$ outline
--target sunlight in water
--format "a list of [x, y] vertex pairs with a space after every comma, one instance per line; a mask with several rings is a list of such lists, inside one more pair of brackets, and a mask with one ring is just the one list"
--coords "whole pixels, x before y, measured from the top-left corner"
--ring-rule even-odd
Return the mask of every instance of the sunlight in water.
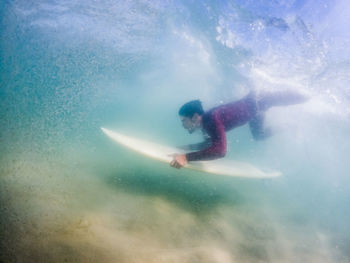
[[[7, 0], [0, 4], [0, 58], [0, 142], [0, 262], [254, 262], [349, 262], [350, 181], [347, 166], [350, 149], [349, 135], [350, 127], [349, 87], [350, 43], [349, 23], [350, 5], [347, 0], [325, 1], [255, 1], [251, 0], [215, 1], [146, 0], [142, 1], [40, 1]], [[225, 160], [245, 162], [260, 168], [281, 171], [282, 177], [261, 180], [207, 174], [187, 169], [173, 169], [167, 164], [141, 156], [114, 143], [101, 132], [100, 127], [104, 127], [171, 147], [199, 142], [202, 134], [187, 135], [178, 117], [179, 106], [190, 100], [201, 99], [205, 110], [239, 99], [251, 92], [273, 92], [294, 89], [310, 98], [306, 103], [285, 107], [272, 107], [266, 114], [265, 123], [274, 135], [264, 141], [254, 141], [247, 124], [227, 133], [228, 152]]]

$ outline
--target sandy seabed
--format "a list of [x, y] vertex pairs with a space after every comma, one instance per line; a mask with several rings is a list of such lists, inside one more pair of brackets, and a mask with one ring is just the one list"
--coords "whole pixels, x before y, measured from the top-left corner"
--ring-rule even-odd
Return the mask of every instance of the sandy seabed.
[[[348, 262], [346, 256], [333, 244], [331, 234], [319, 230], [306, 220], [296, 219], [290, 211], [277, 210], [270, 202], [274, 197], [266, 197], [262, 194], [249, 199], [245, 194], [233, 190], [234, 194], [224, 197], [217, 194], [222, 191], [216, 188], [212, 191], [196, 191], [196, 187], [202, 187], [192, 182], [182, 182], [166, 177], [164, 181], [157, 183], [155, 179], [137, 183], [117, 174], [107, 179], [91, 172], [84, 171], [76, 166], [70, 166], [57, 162], [41, 160], [30, 161], [17, 158], [2, 161], [0, 181], [1, 213], [1, 262], [156, 262], [292, 262]], [[192, 190], [194, 194], [188, 194]]]

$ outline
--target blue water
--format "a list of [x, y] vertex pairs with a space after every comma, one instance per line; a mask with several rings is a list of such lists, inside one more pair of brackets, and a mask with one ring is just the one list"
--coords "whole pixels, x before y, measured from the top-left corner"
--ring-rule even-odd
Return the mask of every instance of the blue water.
[[[349, 248], [350, 244], [350, 182], [348, 169], [350, 118], [350, 73], [350, 5], [347, 0], [237, 1], [92, 1], [4, 0], [0, 5], [0, 126], [0, 178], [1, 248], [0, 261], [5, 262], [350, 262]], [[262, 142], [253, 141], [248, 127], [243, 126], [228, 133], [228, 158], [249, 162], [259, 167], [279, 170], [284, 174], [281, 178], [263, 181], [210, 175], [184, 170], [179, 171], [130, 152], [112, 143], [99, 129], [103, 126], [168, 145], [180, 145], [201, 140], [200, 134], [188, 135], [183, 129], [177, 115], [178, 108], [186, 101], [201, 98], [205, 109], [241, 98], [251, 90], [272, 90], [294, 89], [309, 95], [311, 99], [305, 104], [271, 109], [267, 112], [266, 123], [276, 135]]]

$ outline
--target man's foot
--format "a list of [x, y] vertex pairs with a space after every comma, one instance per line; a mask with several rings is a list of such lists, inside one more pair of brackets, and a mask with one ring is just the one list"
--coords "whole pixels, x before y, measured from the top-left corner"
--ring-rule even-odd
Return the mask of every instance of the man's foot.
[[262, 140], [266, 139], [271, 136], [272, 136], [273, 132], [272, 132], [271, 128], [266, 128], [264, 124], [264, 121], [265, 117], [263, 112], [259, 113], [251, 120], [249, 124], [252, 135], [255, 140]]

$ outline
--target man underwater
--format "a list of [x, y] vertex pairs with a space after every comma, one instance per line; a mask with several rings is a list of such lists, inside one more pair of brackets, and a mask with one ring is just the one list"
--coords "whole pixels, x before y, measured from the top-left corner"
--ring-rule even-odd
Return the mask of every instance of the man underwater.
[[252, 92], [240, 100], [219, 106], [204, 112], [200, 100], [194, 100], [186, 103], [179, 109], [179, 115], [183, 126], [190, 134], [197, 130], [201, 130], [206, 137], [205, 141], [201, 143], [188, 145], [183, 149], [194, 151], [184, 154], [175, 154], [170, 164], [171, 166], [179, 169], [191, 161], [213, 160], [224, 157], [227, 151], [226, 132], [242, 125], [249, 123], [251, 133], [255, 140], [263, 140], [271, 135], [271, 130], [264, 128], [264, 116], [266, 111], [270, 108], [276, 106], [285, 106], [303, 103], [309, 98], [295, 91], [289, 90], [284, 91], [266, 92], [256, 93]]

